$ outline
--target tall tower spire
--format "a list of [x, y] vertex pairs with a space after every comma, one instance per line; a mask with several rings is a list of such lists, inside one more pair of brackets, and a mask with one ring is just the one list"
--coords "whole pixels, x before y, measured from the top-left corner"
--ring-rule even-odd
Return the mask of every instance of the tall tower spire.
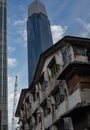
[[36, 0], [30, 4], [28, 10], [28, 17], [29, 17], [35, 13], [35, 14], [40, 13], [45, 14], [43, 15], [47, 16], [47, 14], [44, 4], [39, 1], [40, 0]]
[[28, 44], [27, 42], [28, 56], [28, 72], [29, 86], [32, 83], [34, 76], [37, 64], [41, 53], [45, 51], [47, 49], [53, 44], [51, 32], [50, 25], [50, 23], [48, 19], [46, 10], [44, 4], [38, 0], [34, 0], [34, 2], [33, 2], [29, 5], [28, 12], [27, 30], [27, 40]]

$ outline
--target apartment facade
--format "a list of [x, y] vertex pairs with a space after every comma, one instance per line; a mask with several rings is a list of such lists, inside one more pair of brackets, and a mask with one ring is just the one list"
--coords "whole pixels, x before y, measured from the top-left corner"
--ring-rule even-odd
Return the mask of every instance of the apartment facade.
[[40, 54], [50, 47], [53, 44], [51, 32], [50, 23], [48, 19], [47, 13], [45, 8], [44, 4], [37, 0], [36, 0], [30, 4], [28, 9], [28, 13], [27, 30], [27, 42], [28, 58], [28, 75], [29, 85], [30, 85], [33, 79], [35, 72], [36, 68], [39, 58]]
[[31, 84], [30, 88], [22, 90], [18, 104], [16, 112], [16, 116], [19, 117], [20, 130], [90, 130], [90, 39], [76, 37], [66, 36], [50, 48], [43, 53], [41, 54], [37, 67], [32, 84]]
[[0, 130], [8, 130], [8, 118], [7, 114], [8, 116], [7, 102], [8, 98], [7, 95], [8, 91], [7, 84], [7, 0], [0, 0]]

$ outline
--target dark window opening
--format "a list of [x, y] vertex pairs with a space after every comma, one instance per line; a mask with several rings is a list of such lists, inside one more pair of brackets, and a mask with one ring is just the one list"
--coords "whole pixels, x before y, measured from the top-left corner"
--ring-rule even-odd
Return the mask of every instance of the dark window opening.
[[39, 80], [39, 81], [41, 85], [42, 90], [44, 90], [47, 86], [47, 81], [45, 81], [44, 76], [45, 73], [43, 72]]
[[61, 98], [60, 100], [60, 95], [59, 86], [58, 89], [54, 92], [53, 96], [55, 100], [55, 109], [57, 109], [61, 101], [60, 102]]
[[42, 105], [42, 106], [44, 113], [44, 117], [46, 117], [49, 113], [50, 115], [51, 110], [48, 106], [46, 100]]
[[29, 103], [29, 95], [25, 100], [26, 103]]
[[87, 55], [89, 62], [90, 60], [90, 48], [88, 49], [87, 50], [86, 55]]
[[74, 55], [86, 56], [86, 49], [85, 48], [81, 48], [75, 47], [73, 48], [74, 50]]
[[56, 61], [55, 57], [54, 57], [49, 64], [48, 67], [51, 71], [51, 73], [52, 79], [54, 77], [59, 70], [60, 69], [60, 65], [56, 63]]

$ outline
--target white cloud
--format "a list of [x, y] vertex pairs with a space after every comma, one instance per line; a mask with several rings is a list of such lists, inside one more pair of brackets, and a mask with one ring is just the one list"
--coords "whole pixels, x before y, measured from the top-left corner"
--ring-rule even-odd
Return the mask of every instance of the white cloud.
[[23, 40], [25, 43], [26, 45], [27, 39], [27, 32], [25, 28], [23, 28], [18, 31], [18, 32], [21, 36]]
[[77, 18], [77, 21], [82, 24], [84, 29], [82, 33], [81, 31], [81, 36], [86, 37], [90, 36], [90, 23], [88, 23], [79, 18]]
[[15, 77], [10, 77], [9, 75], [8, 80], [8, 86], [9, 90], [8, 88], [9, 92], [11, 92], [12, 93], [15, 80]]
[[[17, 26], [18, 28], [17, 34], [18, 32], [19, 35], [19, 39], [20, 37], [20, 35], [22, 39], [25, 47], [26, 47], [27, 43], [27, 36], [26, 23], [26, 18], [22, 19], [24, 20], [17, 20], [14, 22], [14, 26]], [[57, 25], [52, 25], [51, 28], [53, 39], [53, 41], [54, 43], [61, 39], [64, 35], [67, 29], [67, 26], [61, 27], [63, 26]]]
[[26, 10], [25, 9], [24, 5], [20, 4], [19, 7], [19, 8], [22, 12]]
[[17, 30], [17, 34], [19, 34], [19, 39], [21, 36], [21, 41], [22, 41], [25, 47], [26, 47], [27, 39], [27, 35], [26, 24], [27, 18], [25, 18], [21, 20], [19, 19], [20, 20], [15, 20], [13, 25], [18, 28], [16, 28]]
[[51, 28], [53, 40], [54, 44], [55, 43], [63, 37], [67, 29], [67, 26], [63, 27], [59, 25], [52, 25]]
[[8, 66], [12, 68], [17, 66], [17, 62], [15, 58], [8, 58]]
[[20, 25], [18, 26], [22, 25], [21, 26], [25, 24], [26, 19], [22, 19], [24, 20], [15, 20], [13, 25], [16, 26]]
[[13, 48], [9, 46], [8, 48], [8, 52], [11, 53], [15, 51], [15, 48]]

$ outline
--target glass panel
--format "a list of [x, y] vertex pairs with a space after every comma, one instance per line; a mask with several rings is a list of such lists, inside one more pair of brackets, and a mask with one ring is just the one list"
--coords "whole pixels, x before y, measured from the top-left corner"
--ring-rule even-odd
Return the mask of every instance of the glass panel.
[[70, 45], [66, 45], [68, 46], [63, 47], [61, 51], [62, 53], [62, 59], [65, 65], [66, 64], [71, 60], [71, 54]]

